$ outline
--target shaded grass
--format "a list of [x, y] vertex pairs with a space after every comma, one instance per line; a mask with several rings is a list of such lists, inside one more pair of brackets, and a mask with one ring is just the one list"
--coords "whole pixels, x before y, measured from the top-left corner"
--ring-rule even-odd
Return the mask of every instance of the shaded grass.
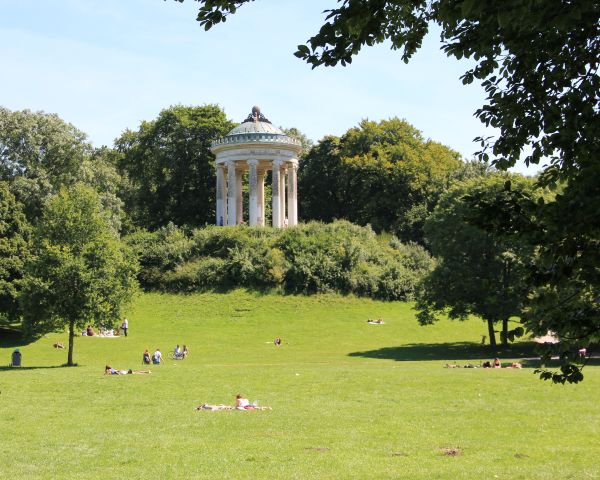
[[[0, 372], [0, 439], [5, 448], [0, 451], [0, 478], [101, 478], [106, 479], [187, 478], [431, 479], [516, 478], [524, 479], [597, 478], [598, 435], [599, 415], [596, 399], [600, 380], [597, 367], [586, 367], [584, 384], [576, 386], [555, 386], [541, 382], [528, 370], [443, 369], [442, 364], [456, 360], [477, 362], [495, 355], [477, 343], [487, 328], [481, 321], [454, 322], [444, 321], [432, 326], [418, 327], [409, 304], [380, 302], [333, 295], [309, 297], [267, 295], [237, 291], [226, 295], [208, 294], [183, 296], [152, 294], [141, 295], [129, 313], [131, 335], [126, 338], [76, 338], [75, 360], [78, 368], [42, 368], [61, 365], [66, 359], [66, 351], [52, 349], [52, 343], [65, 340], [66, 335], [50, 335], [22, 348], [25, 368]], [[103, 376], [106, 362], [118, 368], [138, 368], [144, 348], [169, 350], [177, 343], [186, 343], [192, 352], [189, 359], [152, 368], [152, 376]], [[195, 406], [204, 402], [231, 404], [238, 391], [274, 409], [267, 412], [196, 412]], [[529, 354], [531, 345], [524, 342], [508, 349], [502, 359], [506, 362]], [[386, 325], [366, 325], [366, 318], [385, 318]], [[278, 335], [285, 343], [278, 349], [271, 342]], [[10, 358], [10, 348], [2, 348], [0, 358]], [[446, 455], [445, 451], [460, 451], [460, 455]]]

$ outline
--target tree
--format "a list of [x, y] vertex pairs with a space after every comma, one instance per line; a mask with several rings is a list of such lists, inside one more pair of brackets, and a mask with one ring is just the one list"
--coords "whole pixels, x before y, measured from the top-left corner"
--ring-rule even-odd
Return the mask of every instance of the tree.
[[490, 345], [495, 346], [495, 323], [502, 321], [501, 340], [506, 343], [517, 334], [522, 334], [522, 327], [509, 331], [508, 324], [511, 317], [521, 316], [524, 302], [530, 289], [527, 283], [527, 269], [533, 260], [533, 247], [526, 242], [512, 235], [486, 231], [473, 223], [473, 206], [479, 198], [496, 198], [498, 203], [517, 192], [533, 190], [533, 181], [520, 177], [495, 174], [465, 181], [454, 186], [443, 196], [425, 225], [426, 237], [438, 262], [433, 271], [423, 280], [417, 296], [418, 321], [423, 325], [435, 322], [437, 313], [447, 312], [450, 318], [465, 320], [469, 315], [477, 315], [487, 322]]
[[217, 105], [206, 105], [197, 107], [177, 105], [161, 111], [156, 120], [142, 122], [137, 132], [126, 130], [116, 142], [116, 148], [122, 154], [118, 164], [127, 186], [123, 193], [126, 209], [136, 225], [151, 229], [164, 226], [171, 222], [179, 225], [198, 226], [213, 222], [214, 217], [216, 176], [213, 155], [210, 151], [211, 142], [225, 135], [234, 125]]
[[449, 178], [461, 165], [459, 154], [436, 142], [424, 139], [418, 130], [403, 120], [394, 118], [378, 122], [364, 120], [356, 127], [349, 130], [340, 138], [326, 137], [301, 160], [299, 184], [302, 214], [304, 218], [328, 221], [339, 218], [363, 225], [370, 224], [377, 231], [391, 231], [403, 240], [422, 242], [422, 226], [426, 217], [433, 208], [440, 193], [446, 188]]
[[61, 119], [56, 115], [26, 110], [13, 112], [0, 106], [0, 180], [11, 182], [11, 190], [25, 206], [25, 211], [29, 219], [33, 220], [39, 216], [44, 200], [50, 195], [57, 192], [61, 186], [71, 184], [78, 180], [80, 168], [84, 158], [91, 152], [91, 145], [87, 143], [85, 134]]
[[12, 322], [18, 319], [20, 315], [18, 301], [19, 283], [23, 276], [24, 264], [28, 254], [30, 227], [23, 212], [23, 207], [10, 192], [7, 183], [0, 181], [0, 321]]
[[64, 187], [45, 204], [42, 217], [35, 229], [32, 249], [33, 253], [27, 264], [21, 297], [26, 329], [30, 332], [38, 334], [50, 331], [60, 331], [67, 327], [69, 336], [67, 365], [72, 366], [75, 330], [84, 328], [86, 324], [94, 324], [101, 327], [112, 326], [120, 317], [121, 308], [133, 295], [136, 285], [136, 261], [115, 234], [107, 214], [102, 210], [99, 196], [90, 188], [79, 183], [69, 188]]
[[119, 231], [122, 218], [121, 201], [116, 197], [121, 180], [117, 173], [114, 162], [114, 155], [108, 148], [94, 149], [86, 139], [86, 135], [71, 124], [67, 123], [54, 114], [26, 110], [13, 112], [0, 106], [0, 180], [8, 181], [11, 191], [23, 205], [28, 220], [34, 224], [41, 213], [42, 205], [48, 197], [56, 193], [63, 186], [68, 186], [81, 182], [91, 186], [100, 194], [103, 204], [111, 210], [114, 228]]

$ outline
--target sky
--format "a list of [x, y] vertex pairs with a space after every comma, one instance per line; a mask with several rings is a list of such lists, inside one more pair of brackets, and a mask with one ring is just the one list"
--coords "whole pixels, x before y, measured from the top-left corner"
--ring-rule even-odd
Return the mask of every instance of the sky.
[[[469, 61], [448, 58], [440, 50], [439, 32], [431, 32], [426, 38], [423, 47], [407, 65], [402, 62], [399, 52], [391, 50], [389, 44], [365, 48], [348, 67], [321, 67], [314, 69], [293, 55], [297, 46], [316, 33], [324, 20], [323, 10], [336, 4], [335, 0], [258, 0], [241, 8], [225, 22], [205, 32], [196, 20], [198, 3], [191, 0], [180, 3], [173, 0], [0, 0], [0, 105], [13, 110], [27, 109], [55, 113], [86, 133], [95, 146], [111, 145], [125, 129], [137, 129], [141, 121], [155, 119], [161, 110], [175, 104], [193, 105], [218, 104], [233, 121], [242, 122], [255, 104], [277, 126], [297, 128], [315, 142], [327, 135], [341, 135], [364, 119], [377, 121], [394, 117], [403, 118], [420, 130], [425, 137], [442, 143], [460, 152], [465, 159], [471, 159], [479, 147], [473, 140], [477, 135], [494, 135], [472, 115], [484, 102], [484, 93], [479, 85], [463, 86], [460, 77], [470, 66]], [[536, 172], [521, 165], [515, 169], [529, 175]]]

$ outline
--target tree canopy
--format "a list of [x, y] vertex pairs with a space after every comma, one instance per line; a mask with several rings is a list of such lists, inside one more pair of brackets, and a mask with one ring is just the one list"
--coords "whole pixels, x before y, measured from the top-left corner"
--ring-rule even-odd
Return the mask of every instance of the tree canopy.
[[120, 172], [125, 178], [126, 187], [123, 192], [126, 208], [136, 225], [152, 229], [166, 225], [170, 222], [180, 225], [198, 226], [214, 222], [215, 179], [214, 155], [210, 152], [211, 142], [225, 135], [234, 125], [217, 105], [191, 106], [176, 105], [161, 111], [156, 120], [142, 122], [137, 131], [126, 130], [116, 142], [116, 148], [121, 154], [118, 164]]
[[107, 213], [102, 210], [100, 199], [94, 190], [80, 183], [68, 188], [64, 187], [45, 204], [42, 216], [34, 231], [31, 257], [27, 263], [21, 296], [25, 326], [29, 332], [37, 334], [69, 328], [68, 365], [73, 365], [73, 344], [76, 329], [83, 329], [87, 323], [105, 327], [113, 326], [120, 316], [121, 308], [131, 297], [135, 289], [136, 261], [116, 236]]
[[502, 321], [501, 338], [505, 344], [514, 330], [509, 331], [508, 326], [509, 319], [514, 316], [520, 317], [529, 289], [527, 282], [528, 267], [533, 261], [534, 249], [529, 243], [513, 235], [488, 231], [473, 224], [473, 199], [481, 197], [503, 199], [511, 195], [513, 191], [533, 191], [533, 181], [515, 176], [495, 174], [485, 177], [480, 177], [456, 184], [444, 195], [425, 224], [426, 237], [438, 262], [432, 272], [424, 278], [418, 293], [417, 309], [419, 322], [424, 325], [434, 322], [438, 313], [447, 312], [450, 317], [464, 320], [470, 315], [476, 315], [487, 321], [489, 339], [492, 346], [496, 345], [494, 326], [495, 322]]
[[362, 225], [370, 224], [376, 231], [393, 231], [400, 239], [422, 242], [422, 226], [426, 217], [433, 208], [439, 195], [447, 186], [449, 179], [462, 165], [459, 154], [445, 146], [433, 141], [424, 139], [421, 132], [405, 121], [397, 118], [376, 122], [364, 120], [341, 137], [326, 137], [314, 147], [301, 159], [299, 183], [301, 213], [304, 218], [330, 221], [336, 218], [343, 219]]
[[10, 192], [7, 182], [0, 181], [0, 322], [4, 321], [9, 322], [16, 320], [19, 315], [18, 295], [19, 289], [19, 283], [23, 276], [24, 264], [28, 253], [30, 228], [23, 212], [23, 207]]

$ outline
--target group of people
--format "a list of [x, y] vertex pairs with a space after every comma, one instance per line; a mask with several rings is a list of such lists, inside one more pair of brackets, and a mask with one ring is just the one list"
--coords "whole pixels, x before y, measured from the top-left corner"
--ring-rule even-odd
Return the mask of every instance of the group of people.
[[93, 329], [92, 325], [88, 325], [85, 330], [82, 331], [82, 336], [93, 336], [110, 337], [119, 336], [121, 331], [126, 338], [128, 334], [128, 320], [129, 319], [125, 318], [122, 323], [120, 327], [102, 329], [98, 335]]
[[[480, 365], [470, 364], [466, 364], [462, 367], [456, 363], [450, 364], [445, 364], [443, 368], [502, 368], [502, 362], [498, 359], [500, 358], [496, 358], [492, 361], [485, 361]], [[522, 364], [518, 362], [514, 362], [503, 368], [509, 368], [520, 369], [522, 368]]]
[[[158, 347], [153, 354], [150, 354], [148, 349], [144, 350], [143, 356], [142, 363], [147, 365], [152, 364], [159, 365], [164, 361], [162, 353]], [[189, 354], [189, 348], [185, 345], [181, 348], [178, 343], [173, 351], [171, 358], [178, 360], [187, 358]]]

